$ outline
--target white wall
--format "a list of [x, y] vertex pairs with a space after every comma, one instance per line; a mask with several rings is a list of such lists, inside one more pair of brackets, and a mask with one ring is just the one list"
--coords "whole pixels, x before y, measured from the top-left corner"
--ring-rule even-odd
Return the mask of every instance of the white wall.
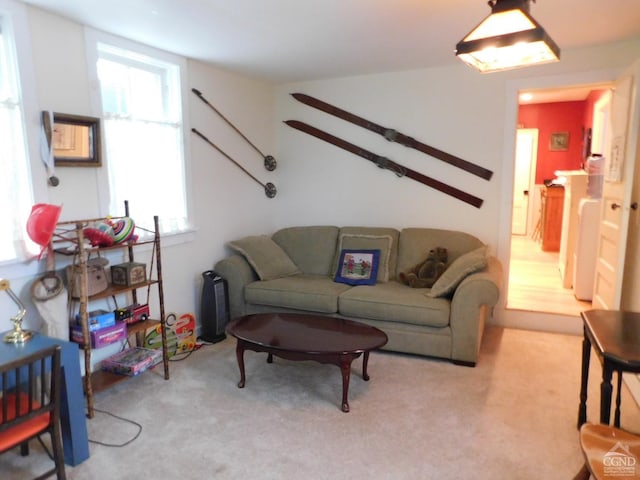
[[[504, 99], [503, 84], [482, 78], [468, 68], [435, 68], [424, 70], [363, 76], [280, 86], [277, 90], [277, 120], [300, 120], [421, 173], [484, 199], [484, 205], [479, 209], [408, 178], [399, 178], [391, 172], [377, 168], [373, 163], [292, 128], [279, 121], [277, 125], [278, 150], [284, 167], [281, 174], [287, 200], [280, 223], [286, 218], [297, 219], [298, 223], [316, 223], [378, 225], [397, 227], [424, 226], [465, 230], [496, 246], [496, 229], [486, 227], [497, 223], [498, 207], [495, 191], [501, 180], [500, 161], [501, 135], [496, 134], [494, 126], [502, 121]], [[487, 181], [414, 150], [386, 140], [381, 136], [298, 102], [288, 93], [305, 93], [384, 126], [395, 129], [418, 140], [494, 171], [493, 180]], [[478, 96], [476, 86], [483, 90]]]
[[[464, 230], [480, 237], [501, 259], [508, 258], [508, 239], [517, 107], [515, 97], [520, 86], [545, 85], [546, 81], [568, 82], [596, 71], [611, 78], [640, 52], [640, 41], [563, 53], [560, 64], [482, 76], [463, 65], [273, 86], [189, 60], [189, 90], [195, 86], [266, 154], [273, 154], [279, 163], [275, 172], [266, 172], [259, 155], [194, 95], [189, 96], [187, 124], [203, 132], [264, 183], [273, 182], [279, 190], [275, 199], [268, 199], [261, 187], [195, 135], [190, 135], [191, 189], [197, 229], [191, 242], [174, 245], [164, 240], [163, 259], [166, 310], [199, 313], [200, 275], [226, 254], [225, 242], [247, 234], [270, 233], [283, 226], [309, 224], [411, 226], [426, 226]], [[39, 109], [91, 115], [82, 26], [29, 7]], [[299, 103], [289, 93], [304, 92], [495, 171], [490, 183], [398, 144], [392, 144], [377, 135]], [[477, 209], [416, 182], [382, 170], [367, 161], [282, 124], [287, 119], [302, 120], [342, 138], [484, 199], [483, 208]], [[52, 203], [64, 203], [63, 217], [67, 219], [96, 215], [95, 169], [57, 169], [62, 185], [56, 189], [40, 185]], [[32, 276], [13, 274], [10, 278], [15, 290], [27, 301]], [[8, 318], [16, 309], [5, 299], [0, 297], [0, 331], [10, 328]], [[32, 307], [25, 325], [35, 329], [39, 323]], [[498, 322], [504, 312], [497, 309]]]

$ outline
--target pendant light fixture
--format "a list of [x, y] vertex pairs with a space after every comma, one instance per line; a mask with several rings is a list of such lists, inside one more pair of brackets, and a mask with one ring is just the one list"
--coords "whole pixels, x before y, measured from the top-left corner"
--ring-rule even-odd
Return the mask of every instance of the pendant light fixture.
[[486, 18], [456, 45], [456, 56], [469, 65], [474, 67], [482, 73], [487, 73], [558, 61], [560, 57], [560, 49], [543, 28], [529, 13], [530, 0], [492, 0], [488, 3], [492, 10], [491, 14]]

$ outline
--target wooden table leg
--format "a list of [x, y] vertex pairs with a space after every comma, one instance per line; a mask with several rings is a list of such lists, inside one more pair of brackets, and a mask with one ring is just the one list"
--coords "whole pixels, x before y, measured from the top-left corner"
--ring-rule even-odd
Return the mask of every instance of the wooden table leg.
[[610, 423], [612, 388], [612, 384], [611, 382], [613, 370], [611, 365], [610, 365], [605, 358], [603, 361], [603, 374], [601, 386], [601, 398], [600, 419], [600, 423], [607, 425]]
[[236, 354], [241, 376], [241, 378], [238, 384], [238, 388], [244, 388], [245, 384], [245, 377], [244, 354], [244, 343], [238, 339], [236, 349]]
[[617, 375], [618, 375], [617, 380], [617, 389], [615, 407], [614, 425], [616, 428], [620, 428], [621, 414], [620, 405], [621, 407], [621, 394], [622, 376], [623, 372], [618, 370]]
[[365, 351], [363, 355], [363, 379], [367, 382], [370, 378], [367, 371], [369, 355], [369, 351]]
[[585, 327], [582, 348], [582, 366], [581, 377], [580, 400], [577, 425], [578, 429], [586, 422], [587, 403], [588, 382], [590, 357], [591, 347], [591, 343], [586, 332], [586, 328]]
[[342, 355], [340, 361], [340, 367], [342, 375], [343, 386], [342, 403], [342, 412], [349, 412], [348, 395], [349, 386], [350, 378], [351, 364], [353, 359], [346, 355]]

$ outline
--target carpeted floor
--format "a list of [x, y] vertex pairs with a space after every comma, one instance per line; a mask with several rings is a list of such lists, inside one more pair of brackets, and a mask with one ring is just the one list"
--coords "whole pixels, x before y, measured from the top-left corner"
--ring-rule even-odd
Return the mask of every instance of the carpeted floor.
[[[372, 352], [369, 365], [370, 382], [361, 380], [361, 360], [354, 361], [349, 398], [351, 412], [340, 411], [341, 379], [338, 367], [307, 362], [293, 362], [275, 358], [273, 364], [266, 364], [266, 354], [245, 352], [247, 383], [243, 390], [236, 387], [239, 376], [233, 339], [201, 348], [183, 361], [172, 362], [171, 381], [164, 381], [160, 375], [145, 373], [96, 396], [96, 408], [137, 422], [143, 427], [137, 439], [123, 447], [111, 447], [102, 444], [124, 444], [136, 436], [138, 427], [101, 412], [87, 422], [91, 440], [91, 457], [78, 467], [67, 467], [67, 477], [72, 480], [163, 479], [387, 479], [392, 480], [456, 479], [571, 479], [582, 463], [576, 428], [580, 370], [581, 338], [575, 336], [488, 327], [484, 337], [480, 361], [476, 368], [456, 366], [448, 362], [388, 352]], [[46, 468], [49, 462], [39, 445], [33, 443], [31, 456], [25, 459], [15, 449], [0, 456], [0, 479], [10, 480], [26, 478]], [[597, 420], [600, 368], [597, 358], [592, 358], [588, 410], [589, 420]], [[622, 403], [622, 426], [640, 432], [640, 412], [625, 388]]]

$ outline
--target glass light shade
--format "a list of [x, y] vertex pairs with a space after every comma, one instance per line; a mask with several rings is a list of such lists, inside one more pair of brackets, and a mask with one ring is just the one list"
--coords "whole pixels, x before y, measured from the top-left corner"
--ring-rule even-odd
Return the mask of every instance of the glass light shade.
[[522, 10], [517, 9], [493, 13], [484, 20], [471, 32], [462, 40], [464, 42], [481, 39], [527, 30], [534, 29], [536, 26]]
[[521, 67], [558, 61], [560, 52], [559, 48], [536, 21], [524, 11], [518, 8], [495, 12], [486, 18], [460, 42], [456, 45], [456, 55], [464, 62], [484, 73], [506, 70]]

